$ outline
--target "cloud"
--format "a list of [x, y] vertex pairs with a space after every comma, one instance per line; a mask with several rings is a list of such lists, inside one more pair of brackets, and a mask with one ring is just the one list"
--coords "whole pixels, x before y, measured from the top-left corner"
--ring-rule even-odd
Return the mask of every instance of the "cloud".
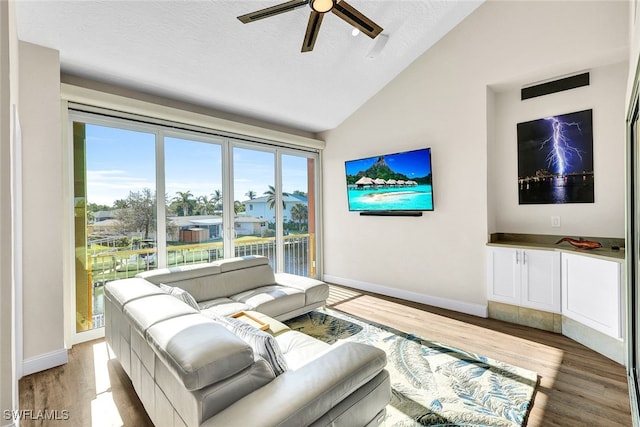
[[114, 169], [112, 170], [87, 170], [87, 198], [90, 203], [96, 203], [111, 206], [115, 200], [127, 198], [130, 192], [134, 192], [139, 191], [145, 188], [149, 188], [155, 191], [155, 182], [146, 177], [140, 177], [134, 176], [128, 171]]

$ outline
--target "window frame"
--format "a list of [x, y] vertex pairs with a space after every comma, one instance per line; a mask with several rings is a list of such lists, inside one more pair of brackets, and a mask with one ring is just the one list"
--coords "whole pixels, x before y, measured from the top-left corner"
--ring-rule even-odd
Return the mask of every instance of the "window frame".
[[[282, 182], [281, 157], [284, 153], [313, 158], [316, 165], [314, 170], [316, 218], [315, 261], [316, 277], [322, 277], [322, 228], [321, 213], [322, 151], [325, 141], [213, 117], [66, 84], [62, 84], [61, 94], [63, 133], [63, 167], [65, 191], [65, 211], [63, 253], [66, 264], [64, 268], [65, 287], [64, 291], [65, 333], [65, 344], [70, 348], [73, 344], [104, 337], [104, 327], [83, 332], [75, 332], [75, 290], [73, 202], [73, 121], [79, 121], [99, 125], [153, 133], [156, 139], [156, 188], [158, 224], [157, 236], [158, 266], [166, 265], [166, 232], [164, 221], [160, 219], [165, 217], [165, 178], [164, 137], [183, 138], [222, 145], [223, 210], [225, 218], [233, 218], [233, 146], [273, 152], [275, 157], [275, 187], [280, 190], [276, 195], [278, 203], [282, 204], [281, 191]], [[233, 254], [233, 239], [234, 221], [223, 222], [225, 254], [229, 247]], [[277, 217], [277, 227], [282, 231], [283, 212], [280, 208]], [[276, 264], [279, 270], [283, 268], [282, 253], [280, 249]], [[277, 232], [276, 246], [283, 247], [283, 237]]]

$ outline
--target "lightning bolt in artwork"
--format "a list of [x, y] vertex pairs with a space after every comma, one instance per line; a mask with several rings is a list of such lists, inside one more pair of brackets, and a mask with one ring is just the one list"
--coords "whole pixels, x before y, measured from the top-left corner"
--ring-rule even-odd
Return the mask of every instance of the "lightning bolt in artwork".
[[517, 124], [518, 146], [518, 187], [520, 204], [585, 203], [594, 203], [593, 145], [592, 126], [592, 109], [572, 113], [543, 118]]

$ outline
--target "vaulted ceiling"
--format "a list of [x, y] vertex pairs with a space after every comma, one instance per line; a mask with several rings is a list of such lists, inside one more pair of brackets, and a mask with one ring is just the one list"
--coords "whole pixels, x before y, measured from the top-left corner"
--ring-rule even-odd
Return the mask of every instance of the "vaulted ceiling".
[[16, 0], [18, 35], [20, 40], [56, 49], [60, 54], [62, 72], [82, 77], [301, 130], [315, 132], [335, 128], [404, 69], [479, 6], [483, 0], [347, 0], [350, 4], [384, 29], [374, 40], [361, 33], [352, 36], [353, 27], [331, 12], [324, 16], [313, 51], [302, 53], [301, 49], [311, 9], [307, 6], [247, 24], [240, 22], [238, 16], [284, 2], [284, 0], [136, 0]]

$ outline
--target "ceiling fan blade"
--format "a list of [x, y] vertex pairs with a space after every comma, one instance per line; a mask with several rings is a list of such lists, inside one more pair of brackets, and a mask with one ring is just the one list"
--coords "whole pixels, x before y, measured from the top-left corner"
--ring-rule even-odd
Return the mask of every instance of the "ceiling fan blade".
[[310, 0], [293, 0], [274, 6], [263, 9], [250, 13], [243, 15], [237, 17], [240, 21], [246, 24], [254, 21], [273, 16], [279, 14], [287, 12], [308, 4]]
[[308, 52], [313, 50], [320, 28], [324, 14], [314, 11], [312, 11], [309, 19], [301, 52]]
[[352, 6], [343, 0], [338, 2], [333, 6], [332, 12], [345, 21], [370, 37], [375, 38], [383, 29]]

